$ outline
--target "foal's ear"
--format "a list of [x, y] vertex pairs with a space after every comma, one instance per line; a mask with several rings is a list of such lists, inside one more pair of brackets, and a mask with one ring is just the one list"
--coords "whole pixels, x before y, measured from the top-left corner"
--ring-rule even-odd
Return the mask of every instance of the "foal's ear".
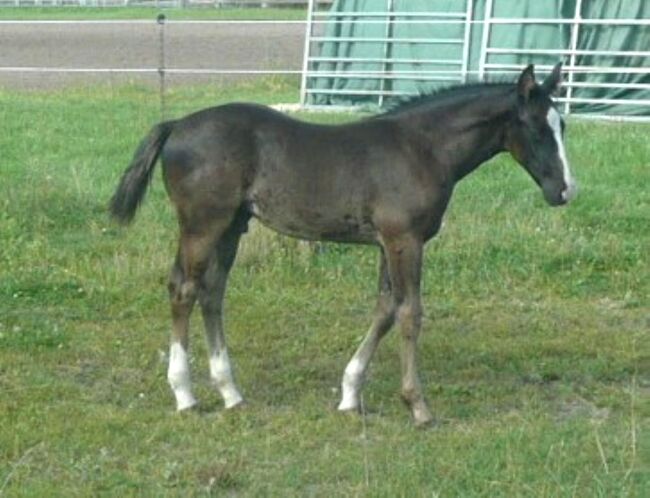
[[529, 99], [530, 93], [535, 86], [536, 86], [534, 70], [534, 65], [530, 64], [526, 68], [521, 74], [518, 81], [517, 86], [518, 94], [520, 98], [523, 102], [527, 102]]
[[550, 75], [547, 77], [542, 86], [546, 93], [556, 96], [559, 95], [560, 90], [562, 85], [562, 63], [558, 62], [554, 67]]

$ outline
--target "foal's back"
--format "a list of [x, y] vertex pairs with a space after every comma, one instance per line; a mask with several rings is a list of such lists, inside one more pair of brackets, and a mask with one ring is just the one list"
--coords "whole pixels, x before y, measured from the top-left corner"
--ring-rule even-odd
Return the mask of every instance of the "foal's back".
[[430, 171], [400, 122], [394, 119], [369, 119], [336, 126], [307, 123], [286, 116], [267, 107], [251, 104], [229, 104], [199, 112], [177, 122], [163, 152], [163, 162], [167, 188], [182, 218], [195, 218], [202, 222], [205, 214], [213, 219], [215, 213], [245, 210], [275, 231], [306, 239], [371, 243], [376, 241], [378, 218], [392, 217], [397, 222], [419, 210], [429, 210], [433, 184]]

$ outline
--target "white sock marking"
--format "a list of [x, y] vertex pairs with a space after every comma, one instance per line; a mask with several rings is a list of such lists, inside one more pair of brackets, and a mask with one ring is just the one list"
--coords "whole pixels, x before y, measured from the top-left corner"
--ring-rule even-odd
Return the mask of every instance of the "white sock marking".
[[563, 200], [567, 202], [574, 198], [577, 191], [576, 183], [571, 173], [562, 138], [561, 129], [561, 118], [559, 113], [555, 108], [551, 107], [547, 114], [547, 121], [553, 133], [557, 146], [559, 155], [563, 168], [563, 175], [564, 181], [567, 187], [562, 193]]
[[230, 408], [242, 402], [243, 398], [239, 392], [234, 382], [228, 353], [225, 348], [218, 353], [213, 353], [210, 358], [210, 372], [211, 378], [224, 400], [225, 408]]
[[173, 342], [170, 348], [170, 355], [168, 371], [168, 380], [176, 398], [178, 412], [179, 411], [190, 408], [197, 403], [191, 391], [191, 385], [189, 363], [188, 355], [182, 345], [177, 342]]
[[340, 403], [338, 409], [342, 411], [356, 409], [359, 405], [359, 391], [362, 383], [365, 367], [361, 361], [355, 355], [350, 361], [346, 367], [343, 377], [342, 384], [342, 398]]

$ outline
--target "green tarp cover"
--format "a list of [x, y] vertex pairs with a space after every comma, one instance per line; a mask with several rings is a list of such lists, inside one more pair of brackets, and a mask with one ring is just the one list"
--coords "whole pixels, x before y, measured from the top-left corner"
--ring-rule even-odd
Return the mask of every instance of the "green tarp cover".
[[[386, 22], [354, 23], [350, 21], [359, 17], [335, 17], [341, 22], [329, 24], [325, 36], [348, 39], [353, 41], [327, 41], [321, 44], [319, 57], [372, 59], [368, 62], [313, 62], [311, 69], [328, 73], [328, 77], [311, 77], [308, 82], [309, 88], [335, 92], [312, 94], [308, 103], [320, 105], [365, 105], [390, 104], [391, 97], [381, 101], [377, 93], [383, 91], [402, 93], [420, 93], [460, 81], [460, 76], [446, 73], [447, 80], [430, 81], [410, 77], [395, 79], [354, 77], [354, 73], [371, 71], [388, 72], [412, 71], [421, 76], [433, 76], [426, 71], [460, 71], [463, 47], [462, 43], [411, 44], [398, 41], [405, 38], [463, 40], [464, 24], [390, 24]], [[505, 48], [562, 50], [570, 48], [571, 24], [491, 24], [489, 47]], [[629, 25], [625, 26], [583, 24], [580, 28], [577, 49], [595, 51], [650, 51], [650, 30], [649, 26]], [[573, 19], [577, 0], [493, 0], [493, 17], [516, 18], [556, 18]], [[581, 16], [586, 19], [650, 19], [650, 0], [589, 0], [582, 2]], [[466, 0], [393, 0], [392, 12], [465, 12]], [[577, 99], [625, 99], [650, 100], [650, 90], [635, 88], [576, 88], [571, 95]], [[630, 68], [647, 66], [649, 57], [638, 56], [578, 55], [575, 66], [621, 67]], [[650, 105], [576, 103], [571, 105], [571, 112], [634, 115], [650, 115]], [[489, 54], [488, 63], [525, 65], [529, 63], [551, 65], [561, 60], [568, 65], [569, 57], [556, 54]], [[650, 74], [629, 74], [615, 72], [596, 74], [575, 73], [574, 82], [603, 83], [650, 83]], [[388, 0], [336, 0], [330, 12], [386, 12]], [[472, 24], [468, 59], [469, 81], [476, 81], [479, 64], [483, 24]], [[474, 0], [473, 5], [473, 20], [484, 20], [486, 0]], [[491, 74], [490, 80], [508, 81], [516, 78], [514, 74]], [[381, 59], [406, 59], [419, 61], [399, 64], [385, 62]], [[375, 38], [390, 38], [391, 42], [371, 41]], [[383, 17], [362, 17], [377, 20]]]

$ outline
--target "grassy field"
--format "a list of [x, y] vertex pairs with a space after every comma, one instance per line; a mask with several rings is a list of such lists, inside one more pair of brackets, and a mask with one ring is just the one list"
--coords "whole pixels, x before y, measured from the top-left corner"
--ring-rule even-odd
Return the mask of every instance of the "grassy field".
[[170, 20], [200, 19], [206, 20], [306, 20], [306, 9], [294, 8], [188, 8], [184, 9], [180, 8], [112, 7], [99, 8], [69, 7], [34, 7], [26, 8], [2, 7], [0, 11], [0, 19], [49, 20], [84, 20], [93, 19], [97, 20], [130, 19], [156, 19], [161, 12]]
[[[247, 237], [232, 276], [227, 305], [230, 350], [239, 382], [249, 403], [245, 409], [226, 414], [209, 384], [200, 318], [194, 319], [192, 360], [195, 386], [203, 408], [194, 413], [177, 416], [165, 378], [169, 323], [165, 284], [175, 244], [175, 221], [158, 177], [134, 225], [125, 230], [109, 222], [105, 206], [138, 141], [158, 118], [157, 94], [144, 87], [128, 86], [71, 90], [59, 93], [0, 91], [0, 496], [274, 496], [645, 497], [650, 491], [649, 215], [650, 127], [642, 125], [569, 121], [568, 150], [581, 186], [580, 197], [566, 209], [548, 209], [532, 180], [504, 154], [460, 184], [441, 233], [427, 248], [424, 282], [425, 311], [420, 366], [428, 397], [442, 423], [426, 432], [414, 429], [399, 399], [398, 337], [394, 333], [384, 341], [371, 367], [365, 393], [366, 416], [353, 418], [335, 412], [341, 372], [367, 327], [374, 301], [376, 249], [333, 245], [317, 252], [255, 226]], [[173, 115], [227, 100], [296, 101], [295, 81], [272, 79], [239, 87], [172, 89], [167, 102]], [[311, 115], [304, 118], [337, 121], [351, 116]]]

